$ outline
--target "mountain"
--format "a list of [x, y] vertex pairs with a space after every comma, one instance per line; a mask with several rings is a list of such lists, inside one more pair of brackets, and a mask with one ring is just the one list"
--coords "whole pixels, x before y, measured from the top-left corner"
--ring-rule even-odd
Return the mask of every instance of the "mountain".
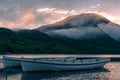
[[59, 22], [52, 24], [44, 26], [42, 26], [32, 30], [26, 29], [16, 30], [12, 30], [5, 28], [0, 28], [0, 54], [10, 53], [15, 54], [58, 54], [120, 54], [120, 35], [120, 26], [101, 16], [96, 14], [91, 13], [87, 13], [85, 14], [70, 16], [67, 18]]
[[98, 27], [100, 23], [101, 24], [108, 24], [110, 21], [103, 17], [99, 15], [95, 14], [83, 14], [79, 15], [71, 16], [62, 21], [58, 22], [54, 24], [43, 26], [36, 29], [39, 30], [42, 32], [46, 33], [51, 36], [57, 37], [62, 39], [63, 38], [79, 39], [82, 40], [82, 39], [84, 40], [88, 39], [86, 40], [92, 40], [90, 39], [97, 40], [93, 38], [96, 38], [103, 37], [105, 36], [102, 36], [106, 34]]
[[105, 54], [109, 53], [114, 54], [114, 53], [119, 54], [120, 52], [119, 50], [120, 46], [120, 30], [120, 26], [114, 23], [100, 15], [93, 13], [87, 13], [83, 14], [71, 16], [61, 21], [57, 22], [53, 24], [42, 26], [35, 29], [38, 30], [42, 32], [47, 34], [53, 38], [56, 39], [61, 42], [65, 45], [66, 45], [72, 48], [73, 52], [76, 53], [82, 54], [83, 53], [90, 53], [94, 54], [98, 53]]
[[45, 54], [50, 53], [48, 54], [55, 53], [66, 53], [66, 50], [64, 50], [68, 48], [69, 49], [67, 46], [63, 45], [59, 42], [55, 40], [46, 34], [43, 33], [37, 30], [19, 30], [15, 31], [5, 28], [0, 28], [0, 54], [8, 53], [15, 54], [29, 54], [33, 53], [38, 54], [43, 54], [47, 53]]
[[74, 28], [89, 27], [97, 27], [97, 25], [102, 23], [106, 23], [106, 24], [110, 22], [110, 21], [103, 17], [99, 15], [93, 13], [89, 14], [91, 13], [85, 13], [87, 14], [83, 14], [70, 16], [63, 20], [55, 23], [53, 24], [43, 26], [36, 28], [39, 29], [41, 30], [39, 31], [49, 32], [47, 31], [56, 30], [67, 29]]

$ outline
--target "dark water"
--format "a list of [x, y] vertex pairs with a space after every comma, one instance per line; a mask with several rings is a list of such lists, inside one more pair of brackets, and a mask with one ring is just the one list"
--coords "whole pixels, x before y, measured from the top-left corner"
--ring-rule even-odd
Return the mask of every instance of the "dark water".
[[22, 72], [21, 69], [17, 68], [5, 69], [4, 71], [0, 72], [0, 80], [120, 80], [120, 62], [111, 62], [107, 63], [104, 67], [105, 68], [95, 69], [87, 70], [71, 71], [67, 71], [61, 72], [63, 71], [55, 72]]

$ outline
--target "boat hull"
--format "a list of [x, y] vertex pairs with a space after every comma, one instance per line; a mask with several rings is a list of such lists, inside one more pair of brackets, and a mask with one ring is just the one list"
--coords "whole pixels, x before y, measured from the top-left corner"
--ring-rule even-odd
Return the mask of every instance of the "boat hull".
[[73, 70], [88, 69], [99, 68], [105, 65], [108, 61], [104, 61], [96, 63], [88, 63], [84, 64], [86, 63], [82, 64], [68, 64], [54, 63], [49, 63], [41, 62], [27, 61], [22, 61], [22, 67], [23, 71], [60, 71], [69, 70]]
[[2, 61], [3, 63], [4, 68], [13, 67], [20, 67], [21, 65], [21, 60], [19, 58], [7, 57], [3, 57]]

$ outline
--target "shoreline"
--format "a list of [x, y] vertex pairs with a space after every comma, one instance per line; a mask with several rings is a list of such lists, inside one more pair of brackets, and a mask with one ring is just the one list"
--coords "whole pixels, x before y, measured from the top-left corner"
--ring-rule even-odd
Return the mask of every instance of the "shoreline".
[[0, 54], [0, 59], [2, 59], [2, 56], [6, 56], [17, 57], [96, 57], [109, 58], [120, 58], [120, 55], [118, 54]]
[[[0, 72], [3, 72], [4, 68], [2, 62], [2, 57], [0, 60]], [[120, 58], [109, 58], [112, 60], [109, 62], [120, 62]]]
[[0, 61], [0, 72], [3, 71], [3, 66], [1, 58]]

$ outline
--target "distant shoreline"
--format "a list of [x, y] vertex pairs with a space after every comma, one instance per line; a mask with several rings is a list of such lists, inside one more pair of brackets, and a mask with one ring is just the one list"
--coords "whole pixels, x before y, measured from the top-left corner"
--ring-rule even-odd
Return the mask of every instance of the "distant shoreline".
[[97, 57], [106, 58], [111, 58], [111, 61], [120, 61], [120, 55], [117, 55], [113, 54], [115, 55], [109, 54], [103, 54], [105, 55], [101, 54], [0, 54], [0, 63], [2, 60], [1, 61], [2, 57], [2, 56], [6, 56], [15, 57], [19, 57], [17, 58], [23, 57], [32, 58], [30, 57], [34, 58], [32, 57], [36, 58], [40, 57], [38, 58], [43, 57], [82, 57], [80, 58], [84, 57], [88, 57], [89, 59], [89, 57], [93, 58]]

